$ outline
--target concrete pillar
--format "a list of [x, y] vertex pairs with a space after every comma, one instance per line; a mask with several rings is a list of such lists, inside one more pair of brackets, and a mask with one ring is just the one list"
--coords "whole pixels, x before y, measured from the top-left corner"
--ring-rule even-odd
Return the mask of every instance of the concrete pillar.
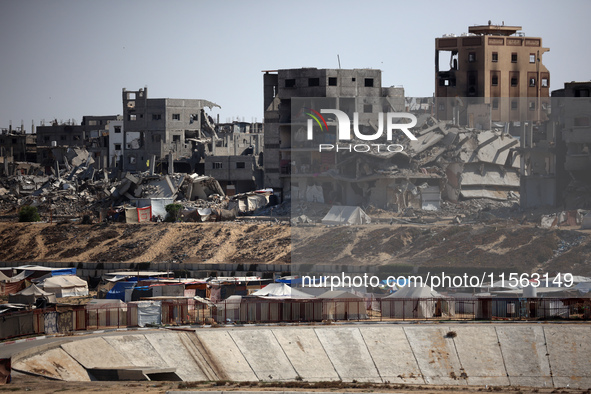
[[173, 155], [171, 151], [168, 155], [169, 163], [168, 174], [170, 175], [174, 174], [174, 164]]
[[150, 164], [150, 175], [155, 175], [155, 167], [156, 155], [152, 155], [151, 157]]

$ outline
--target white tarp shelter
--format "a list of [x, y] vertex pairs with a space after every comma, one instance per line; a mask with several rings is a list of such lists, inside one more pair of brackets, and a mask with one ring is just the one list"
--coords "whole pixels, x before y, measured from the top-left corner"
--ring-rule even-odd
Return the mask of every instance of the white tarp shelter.
[[327, 214], [322, 220], [322, 223], [328, 225], [357, 225], [370, 223], [371, 221], [370, 217], [359, 207], [353, 206], [333, 206]]
[[366, 305], [364, 298], [358, 295], [346, 291], [338, 290], [335, 291], [328, 291], [316, 297], [323, 300], [323, 318], [330, 320], [353, 320], [368, 319]]
[[453, 300], [445, 300], [442, 295], [428, 286], [416, 286], [412, 284], [403, 287], [391, 295], [382, 299], [382, 317], [397, 318], [429, 318], [455, 315], [455, 304]]
[[88, 285], [86, 281], [74, 275], [59, 275], [61, 276], [50, 277], [40, 282], [39, 286], [46, 292], [54, 293], [58, 298], [62, 297], [85, 296], [89, 295]]
[[133, 305], [137, 306], [137, 320], [134, 322], [132, 316], [132, 324], [136, 323], [136, 325], [140, 327], [144, 327], [149, 324], [154, 325], [161, 325], [162, 305], [161, 301], [137, 301], [128, 303], [128, 308]]
[[264, 287], [251, 294], [251, 295], [261, 297], [274, 299], [283, 298], [296, 298], [300, 299], [305, 298], [315, 298], [311, 295], [303, 292], [299, 290], [293, 288], [284, 283], [271, 283]]

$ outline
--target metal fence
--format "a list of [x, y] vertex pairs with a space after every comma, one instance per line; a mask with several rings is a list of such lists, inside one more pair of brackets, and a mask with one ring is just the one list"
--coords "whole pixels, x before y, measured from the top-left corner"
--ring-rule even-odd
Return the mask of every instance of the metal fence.
[[[453, 298], [400, 299], [394, 298], [370, 299], [266, 299], [244, 297], [239, 302], [223, 301], [215, 305], [202, 303], [192, 299], [164, 300], [161, 305], [161, 325], [245, 323], [316, 322], [335, 321], [375, 321], [444, 320], [455, 321], [478, 320], [550, 320], [554, 319], [591, 320], [591, 298], [471, 298], [467, 299]], [[74, 331], [111, 328], [138, 327], [138, 306], [130, 303], [122, 306], [89, 308], [82, 306], [65, 309], [55, 307], [0, 314], [0, 340], [28, 335], [53, 334], [67, 334]]]

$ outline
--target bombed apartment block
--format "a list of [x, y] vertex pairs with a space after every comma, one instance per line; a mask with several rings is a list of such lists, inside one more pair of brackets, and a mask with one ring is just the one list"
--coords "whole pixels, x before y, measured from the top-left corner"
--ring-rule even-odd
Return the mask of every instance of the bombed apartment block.
[[177, 172], [192, 173], [201, 162], [201, 165], [206, 154], [205, 145], [216, 138], [214, 121], [205, 111], [205, 107], [210, 109], [220, 106], [207, 100], [190, 99], [148, 98], [148, 91], [147, 87], [134, 91], [129, 91], [124, 88], [122, 92], [124, 118], [123, 123], [123, 143], [122, 166], [125, 171], [145, 171], [150, 168], [150, 160], [155, 157], [156, 172], [172, 173]]
[[[470, 26], [467, 33], [461, 35], [449, 34], [435, 39], [435, 74], [436, 118], [443, 120], [452, 120], [457, 124], [474, 127], [470, 112], [470, 107], [473, 103], [489, 105], [491, 121], [496, 122], [526, 121], [524, 120], [541, 121], [547, 120], [544, 109], [549, 105], [550, 73], [542, 62], [542, 55], [550, 49], [542, 47], [542, 39], [538, 37], [526, 37], [519, 26], [492, 25], [489, 21], [488, 25]], [[506, 101], [500, 98], [511, 98]]]
[[36, 137], [34, 133], [26, 133], [22, 124], [20, 128], [13, 129], [12, 126], [0, 129], [0, 159], [2, 163], [29, 162], [36, 162]]
[[262, 125], [258, 123], [248, 124], [240, 122], [232, 124], [223, 124], [218, 126], [218, 139], [212, 141], [210, 154], [205, 159], [205, 168], [204, 173], [218, 180], [228, 195], [236, 193], [242, 193], [263, 188], [263, 140]]
[[369, 69], [331, 69], [301, 68], [270, 71], [265, 71], [263, 76], [264, 84], [264, 165], [265, 173], [264, 186], [272, 188], [284, 199], [289, 199], [291, 194], [290, 180], [293, 168], [305, 168], [310, 171], [334, 165], [334, 153], [329, 152], [323, 153], [318, 157], [305, 159], [309, 162], [294, 162], [292, 142], [296, 136], [292, 135], [299, 129], [293, 126], [302, 119], [295, 119], [302, 114], [292, 112], [292, 103], [293, 99], [312, 98], [323, 98], [322, 108], [332, 108], [341, 110], [353, 118], [353, 113], [358, 113], [361, 121], [365, 125], [369, 125], [370, 117], [377, 112], [401, 111], [405, 109], [404, 89], [400, 87], [382, 87], [381, 70]]
[[109, 156], [109, 122], [118, 120], [118, 115], [110, 115], [108, 116], [84, 116], [80, 126], [71, 121], [64, 123], [59, 123], [54, 120], [50, 126], [41, 125], [36, 128], [37, 156], [37, 161], [46, 167], [53, 168], [56, 159], [52, 152], [60, 148], [64, 153], [70, 148], [78, 147], [86, 149], [92, 156], [97, 169], [108, 168], [110, 163]]

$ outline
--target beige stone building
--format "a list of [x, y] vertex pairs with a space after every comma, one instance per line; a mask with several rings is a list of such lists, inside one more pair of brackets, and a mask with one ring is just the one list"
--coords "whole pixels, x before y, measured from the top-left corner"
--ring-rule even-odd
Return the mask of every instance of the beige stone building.
[[468, 107], [472, 104], [485, 104], [490, 106], [490, 118], [494, 122], [526, 121], [542, 121], [546, 119], [545, 112], [549, 102], [550, 73], [542, 63], [542, 55], [550, 49], [542, 47], [542, 39], [538, 37], [527, 37], [521, 32], [521, 26], [492, 25], [489, 21], [488, 25], [469, 27], [469, 32], [460, 36], [446, 35], [435, 40], [435, 83], [436, 109], [439, 119], [457, 119], [459, 123], [469, 125], [474, 122]]

